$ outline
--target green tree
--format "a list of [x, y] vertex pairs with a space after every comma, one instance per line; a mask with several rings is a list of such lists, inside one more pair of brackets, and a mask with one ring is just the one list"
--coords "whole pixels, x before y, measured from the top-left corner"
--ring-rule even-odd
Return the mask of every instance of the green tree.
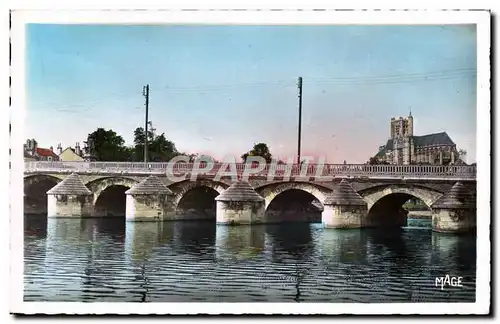
[[164, 133], [154, 137], [149, 149], [152, 162], [153, 161], [168, 161], [174, 157], [180, 154], [177, 150], [174, 143], [166, 138]]
[[[134, 134], [134, 152], [133, 156], [135, 161], [143, 161], [144, 159], [144, 148], [145, 136], [145, 132], [143, 127], [139, 127], [135, 129]], [[150, 157], [150, 153], [151, 149], [150, 147], [154, 139], [155, 133], [154, 135], [155, 129], [152, 128], [152, 126], [151, 121], [149, 124], [148, 131], [148, 157]]]
[[87, 136], [86, 146], [88, 146], [90, 154], [98, 161], [129, 161], [131, 158], [131, 150], [124, 145], [125, 142], [123, 138], [114, 131], [110, 129], [99, 128]]
[[[180, 154], [177, 150], [174, 143], [166, 138], [165, 134], [163, 133], [159, 135], [156, 134], [156, 130], [150, 122], [148, 129], [148, 160], [156, 162], [168, 161], [174, 157]], [[138, 127], [134, 132], [134, 159], [137, 161], [144, 161], [144, 143], [145, 135], [144, 128]]]
[[368, 160], [367, 164], [372, 165], [384, 165], [389, 164], [388, 162], [384, 161], [381, 160], [374, 156], [375, 157], [370, 157], [369, 162]]
[[272, 155], [271, 154], [268, 146], [264, 143], [259, 143], [254, 145], [253, 149], [248, 152], [244, 153], [241, 157], [244, 163], [245, 161], [246, 163], [247, 158], [251, 156], [258, 156], [263, 157], [266, 161], [266, 162], [270, 163], [272, 159]]

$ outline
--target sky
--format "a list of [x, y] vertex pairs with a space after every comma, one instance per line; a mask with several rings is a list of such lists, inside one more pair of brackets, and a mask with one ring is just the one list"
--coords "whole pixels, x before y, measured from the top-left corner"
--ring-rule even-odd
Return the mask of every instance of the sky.
[[302, 116], [302, 156], [325, 156], [328, 163], [364, 163], [389, 139], [390, 117], [408, 116], [410, 109], [414, 119], [414, 134], [421, 135], [446, 131], [459, 148], [467, 150], [467, 162], [476, 162], [476, 30], [474, 25], [418, 26], [273, 26], [77, 25], [30, 24], [27, 28], [26, 51], [26, 138], [35, 138], [41, 147], [73, 146], [99, 127], [115, 130], [131, 146], [135, 128], [144, 127], [145, 101], [142, 91], [146, 84], [150, 85], [149, 118], [157, 131], [173, 141], [180, 152], [209, 154], [219, 159], [229, 155], [239, 156], [260, 142], [267, 143], [274, 157], [287, 157], [297, 153], [298, 105], [297, 78], [303, 77]]

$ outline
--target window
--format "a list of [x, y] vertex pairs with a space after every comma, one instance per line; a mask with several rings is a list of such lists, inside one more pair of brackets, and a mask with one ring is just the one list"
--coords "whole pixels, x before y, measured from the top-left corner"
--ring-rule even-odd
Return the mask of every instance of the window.
[[47, 161], [52, 161], [52, 157], [50, 155], [48, 158], [47, 156]]

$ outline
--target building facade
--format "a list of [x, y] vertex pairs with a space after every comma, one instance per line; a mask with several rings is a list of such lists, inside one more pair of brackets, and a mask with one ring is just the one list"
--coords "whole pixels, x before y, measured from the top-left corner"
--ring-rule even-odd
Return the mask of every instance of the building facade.
[[53, 147], [48, 148], [44, 148], [38, 147], [38, 142], [34, 139], [28, 139], [24, 147], [24, 157], [25, 161], [58, 161], [59, 159], [58, 155], [53, 151]]
[[80, 149], [80, 144], [77, 142], [74, 148], [70, 147], [67, 147], [67, 148], [63, 150], [61, 144], [58, 145], [57, 150], [58, 155], [60, 161], [84, 161], [84, 160], [81, 148]]
[[414, 136], [413, 122], [413, 118], [411, 112], [407, 118], [400, 117], [397, 119], [393, 117], [390, 122], [390, 137], [386, 144], [380, 147], [378, 152], [375, 157], [378, 162], [392, 164], [423, 164], [440, 165], [463, 164], [463, 156], [459, 155], [456, 145], [446, 132], [437, 133], [419, 136]]

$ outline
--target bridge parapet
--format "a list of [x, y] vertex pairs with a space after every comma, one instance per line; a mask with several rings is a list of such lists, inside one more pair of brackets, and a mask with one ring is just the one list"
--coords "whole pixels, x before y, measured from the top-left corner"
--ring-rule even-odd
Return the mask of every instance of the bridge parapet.
[[153, 162], [149, 163], [139, 162], [52, 162], [38, 161], [36, 162], [25, 162], [25, 174], [48, 173], [59, 173], [66, 174], [71, 173], [113, 175], [117, 174], [128, 175], [171, 175], [177, 177], [188, 176], [194, 173], [201, 176], [221, 177], [236, 176], [240, 178], [264, 178], [270, 180], [278, 178], [302, 177], [306, 180], [328, 180], [328, 178], [390, 179], [421, 180], [444, 180], [455, 181], [476, 179], [476, 166], [411, 165], [377, 165], [355, 164], [311, 164], [307, 165], [291, 164], [267, 164], [263, 168], [249, 163], [237, 163], [231, 167], [224, 163], [215, 163], [209, 167], [193, 163], [163, 163]]

